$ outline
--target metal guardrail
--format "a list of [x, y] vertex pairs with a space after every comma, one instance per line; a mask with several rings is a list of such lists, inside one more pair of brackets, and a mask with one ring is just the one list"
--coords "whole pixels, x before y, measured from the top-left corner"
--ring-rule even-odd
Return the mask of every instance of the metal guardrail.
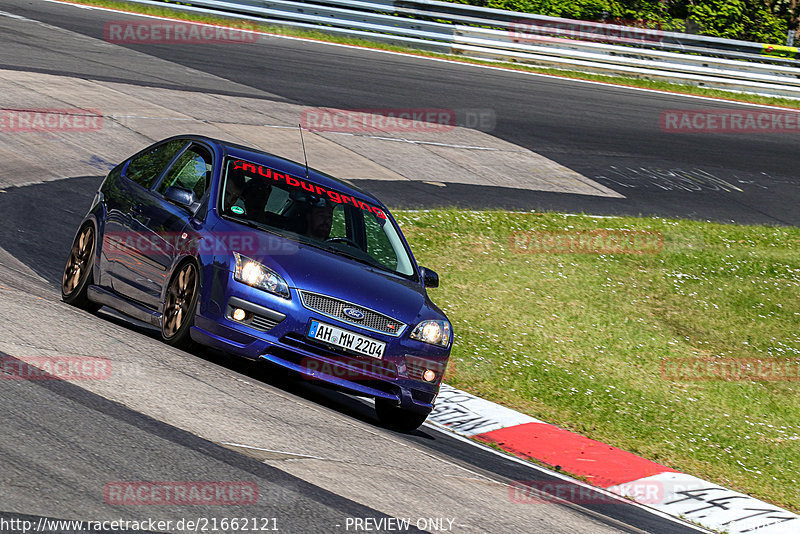
[[[485, 25], [487, 19], [494, 20], [501, 29], [506, 29], [521, 22], [542, 29], [549, 29], [552, 33], [568, 38], [577, 35], [586, 38], [593, 34], [598, 38], [619, 34], [629, 35], [632, 41], [640, 40], [647, 43], [647, 47], [671, 51], [680, 51], [720, 57], [772, 60], [782, 64], [794, 64], [793, 58], [798, 55], [798, 49], [790, 47], [765, 45], [758, 43], [673, 32], [588, 21], [584, 21], [502, 10], [431, 0], [375, 0], [372, 4], [390, 3], [399, 6], [423, 6], [423, 10], [412, 10], [419, 15], [423, 11], [435, 17], [437, 13], [449, 15], [452, 20], [459, 23]], [[325, 3], [344, 3], [340, 0], [324, 0]], [[467, 13], [478, 15], [474, 17], [460, 16]], [[660, 38], [656, 41], [652, 39], [654, 33]], [[407, 11], [398, 7], [397, 12]], [[770, 51], [765, 56], [768, 47]]]
[[[434, 51], [504, 61], [512, 61], [547, 67], [605, 74], [618, 74], [762, 94], [800, 98], [800, 63], [791, 58], [798, 54], [795, 48], [773, 46], [771, 51], [761, 44], [740, 41], [528, 14], [433, 0], [308, 0], [303, 2], [284, 0], [181, 0], [186, 5], [166, 4], [174, 9], [230, 16], [281, 25], [404, 45]], [[126, 0], [135, 3], [165, 6], [163, 2], [156, 0]]]

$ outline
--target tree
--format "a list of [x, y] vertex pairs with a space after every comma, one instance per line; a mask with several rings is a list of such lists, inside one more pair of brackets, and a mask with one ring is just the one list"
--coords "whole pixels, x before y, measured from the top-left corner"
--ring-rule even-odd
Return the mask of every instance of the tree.
[[800, 40], [800, 3], [796, 0], [766, 0], [766, 3], [772, 13], [773, 13], [779, 18], [787, 23], [787, 30], [793, 30], [795, 40]]
[[688, 0], [687, 11], [687, 17], [700, 24], [703, 29], [702, 33], [706, 35], [767, 43], [782, 44], [785, 38], [787, 22], [775, 15], [765, 0]]
[[583, 20], [617, 22], [622, 24], [681, 31], [684, 27], [684, 20], [691, 20], [701, 27], [700, 33], [704, 35], [774, 44], [784, 44], [789, 27], [797, 31], [800, 40], [800, 0], [452, 0], [458, 2], [529, 13]]

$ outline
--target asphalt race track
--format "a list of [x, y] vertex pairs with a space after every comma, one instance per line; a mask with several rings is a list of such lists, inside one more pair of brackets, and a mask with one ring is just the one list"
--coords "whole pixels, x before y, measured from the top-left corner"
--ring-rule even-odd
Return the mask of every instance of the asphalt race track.
[[[43, 381], [33, 387], [21, 382], [3, 387], [4, 429], [0, 441], [4, 459], [3, 477], [5, 491], [18, 497], [32, 509], [34, 502], [52, 498], [65, 510], [87, 507], [88, 497], [111, 480], [125, 480], [133, 474], [146, 480], [183, 480], [187, 473], [201, 474], [207, 480], [234, 480], [255, 483], [272, 517], [279, 518], [283, 528], [293, 531], [325, 531], [337, 523], [344, 524], [347, 517], [382, 517], [381, 513], [364, 507], [225, 448], [211, 444], [193, 435], [147, 417], [64, 381]], [[186, 513], [177, 509], [159, 511], [159, 518], [175, 517], [178, 521]], [[217, 513], [211, 506], [192, 509], [194, 516], [213, 516]], [[250, 515], [247, 506], [229, 507], [227, 512], [238, 517]], [[103, 504], [89, 505], [89, 517], [100, 517]], [[33, 417], [36, 407], [48, 407], [46, 418]], [[20, 436], [29, 436], [28, 447], [20, 447]], [[7, 494], [2, 499], [9, 504], [16, 499]], [[143, 519], [151, 514], [143, 513], [137, 517]], [[24, 476], [25, 484], [20, 484], [20, 475]]]
[[[0, 385], [5, 427], [0, 436], [0, 520], [53, 518], [83, 520], [207, 517], [275, 517], [282, 532], [354, 532], [347, 526], [352, 518], [452, 518], [452, 532], [694, 532], [698, 531], [630, 504], [590, 504], [520, 503], [509, 497], [509, 484], [516, 480], [554, 480], [553, 475], [426, 427], [408, 436], [381, 429], [367, 404], [211, 351], [181, 352], [159, 343], [153, 330], [101, 310], [97, 317], [68, 307], [59, 301], [60, 273], [75, 230], [103, 176], [80, 176], [2, 190], [0, 201], [0, 357], [68, 354], [109, 358], [115, 370], [110, 379], [75, 383], [56, 381], [3, 381]], [[795, 142], [788, 135], [681, 136], [660, 132], [658, 118], [663, 109], [728, 107], [732, 105], [504, 72], [292, 40], [271, 39], [264, 44], [193, 47], [136, 45], [138, 61], [115, 64], [116, 44], [95, 50], [105, 22], [126, 16], [38, 1], [6, 0], [0, 11], [44, 23], [40, 32], [62, 27], [55, 44], [30, 39], [29, 27], [0, 15], [8, 31], [0, 32], [0, 69], [35, 72], [140, 85], [263, 98], [265, 90], [278, 102], [349, 108], [493, 108], [497, 120], [492, 134], [543, 155], [625, 195], [622, 199], [460, 184], [436, 185], [420, 182], [367, 181], [363, 184], [396, 206], [419, 207], [438, 205], [665, 215], [729, 221], [799, 224], [797, 182], [792, 173]], [[114, 481], [240, 481], [257, 485], [259, 506], [119, 507], [104, 498], [104, 487]], [[676, 179], [678, 171], [694, 178], [688, 182]]]
[[[200, 53], [191, 46], [145, 45], [120, 45], [260, 91], [266, 91], [288, 101], [307, 105], [355, 109], [404, 108], [491, 109], [497, 118], [491, 134], [537, 152], [623, 194], [625, 199], [598, 199], [586, 196], [500, 191], [488, 195], [478, 187], [445, 192], [430, 190], [431, 195], [388, 189], [386, 198], [397, 205], [424, 204], [519, 208], [675, 216], [745, 223], [799, 224], [800, 220], [798, 180], [796, 170], [796, 134], [680, 134], [661, 131], [660, 116], [666, 110], [702, 109], [725, 110], [746, 108], [734, 104], [498, 71], [286, 39], [268, 39], [262, 43], [209, 45]], [[0, 35], [0, 68], [30, 69], [42, 72], [123, 80], [130, 83], [175, 85], [190, 90], [226, 90], [222, 87], [194, 87], [173, 76], [169, 82], [139, 65], [99, 63], [95, 57], [76, 54], [53, 54], [38, 48], [22, 51], [14, 33]], [[39, 1], [11, 0], [4, 3], [3, 10], [101, 40], [105, 22], [125, 20], [125, 15], [71, 8]]]

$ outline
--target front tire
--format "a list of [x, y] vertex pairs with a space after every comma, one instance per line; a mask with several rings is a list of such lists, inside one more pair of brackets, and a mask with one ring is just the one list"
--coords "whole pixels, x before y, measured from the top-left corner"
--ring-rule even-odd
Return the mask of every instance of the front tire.
[[175, 347], [186, 349], [191, 346], [190, 329], [194, 322], [195, 312], [199, 291], [199, 279], [197, 265], [192, 261], [187, 261], [178, 268], [168, 286], [162, 319], [162, 328], [161, 337], [164, 342]]
[[92, 272], [94, 263], [96, 244], [96, 234], [92, 222], [87, 222], [79, 231], [75, 238], [62, 275], [61, 293], [63, 302], [91, 312], [96, 311], [102, 306], [87, 299], [88, 286], [92, 284], [93, 280]]
[[431, 411], [421, 413], [404, 409], [397, 406], [385, 399], [375, 399], [375, 405], [376, 413], [381, 423], [387, 427], [405, 433], [412, 432], [421, 426], [427, 418]]

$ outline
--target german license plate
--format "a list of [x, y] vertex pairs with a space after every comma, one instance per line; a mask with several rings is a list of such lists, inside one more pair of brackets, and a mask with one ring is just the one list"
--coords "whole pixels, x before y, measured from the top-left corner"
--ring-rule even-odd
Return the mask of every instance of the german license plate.
[[382, 359], [386, 343], [339, 328], [316, 320], [312, 320], [308, 333], [308, 337], [317, 340], [363, 355], [378, 359]]

